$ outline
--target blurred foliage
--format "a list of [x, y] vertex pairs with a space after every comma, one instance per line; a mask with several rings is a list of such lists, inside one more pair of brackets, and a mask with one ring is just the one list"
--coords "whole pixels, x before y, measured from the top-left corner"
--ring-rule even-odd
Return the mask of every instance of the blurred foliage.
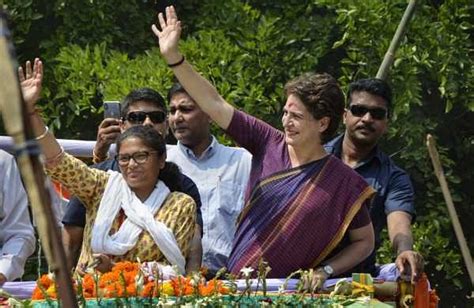
[[[350, 0], [286, 1], [268, 0], [226, 1], [210, 0], [160, 1], [138, 0], [133, 1], [91, 0], [84, 1], [6, 0], [4, 6], [9, 10], [20, 63], [41, 54], [46, 67], [45, 81], [42, 105], [45, 115], [59, 137], [68, 138], [95, 139], [96, 128], [102, 116], [101, 101], [120, 99], [133, 88], [148, 86], [156, 89], [164, 95], [172, 82], [172, 75], [159, 54], [150, 26], [156, 19], [156, 11], [161, 10], [168, 4], [176, 4], [184, 26], [182, 50], [191, 63], [217, 86], [221, 94], [236, 106], [280, 128], [283, 83], [305, 71], [326, 71], [337, 77], [345, 90], [352, 80], [375, 75], [406, 7], [407, 1]], [[417, 249], [425, 255], [432, 282], [440, 291], [444, 304], [461, 306], [471, 288], [442, 196], [424, 143], [427, 132], [437, 138], [441, 158], [457, 210], [467, 238], [474, 238], [474, 232], [468, 226], [474, 218], [474, 126], [473, 5], [471, 0], [419, 1], [416, 13], [398, 51], [389, 77], [395, 96], [390, 129], [381, 147], [412, 175], [416, 191], [417, 220], [413, 230]], [[394, 257], [387, 240], [379, 252], [380, 262], [391, 262]], [[230, 142], [217, 128], [218, 140]], [[474, 241], [467, 241], [474, 252]]]

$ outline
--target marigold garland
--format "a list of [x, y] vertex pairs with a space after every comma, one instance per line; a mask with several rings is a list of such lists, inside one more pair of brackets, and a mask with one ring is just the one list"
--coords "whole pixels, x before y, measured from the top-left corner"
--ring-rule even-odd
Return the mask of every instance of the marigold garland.
[[[113, 268], [111, 272], [100, 274], [94, 279], [94, 275], [88, 274], [81, 278], [82, 290], [84, 298], [94, 298], [98, 297], [103, 298], [132, 297], [140, 296], [143, 297], [156, 297], [161, 295], [178, 296], [194, 295], [207, 296], [211, 296], [217, 294], [227, 294], [231, 292], [222, 282], [214, 279], [208, 282], [199, 282], [197, 286], [193, 286], [191, 278], [179, 276], [169, 281], [157, 284], [152, 277], [143, 277], [143, 285], [138, 289], [136, 283], [138, 276], [143, 274], [140, 269], [140, 263], [126, 262], [118, 262]], [[33, 292], [32, 300], [41, 300], [45, 299], [45, 295], [54, 300], [57, 296], [55, 283], [51, 274], [46, 274], [37, 280], [37, 285]], [[77, 281], [74, 281], [74, 286], [77, 292]], [[96, 286], [96, 281], [98, 281], [98, 289]]]

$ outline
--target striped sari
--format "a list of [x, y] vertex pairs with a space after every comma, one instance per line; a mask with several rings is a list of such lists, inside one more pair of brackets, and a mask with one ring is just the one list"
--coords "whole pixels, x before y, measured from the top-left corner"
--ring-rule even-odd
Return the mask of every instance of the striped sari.
[[256, 184], [240, 217], [232, 251], [228, 263], [228, 269], [237, 275], [241, 268], [251, 266], [255, 269], [260, 259], [266, 260], [272, 269], [267, 277], [282, 278], [299, 269], [313, 268], [323, 261], [342, 239], [352, 220], [367, 200], [371, 198], [374, 192], [361, 177], [335, 157], [328, 156], [320, 160], [287, 170], [281, 171], [264, 178]]

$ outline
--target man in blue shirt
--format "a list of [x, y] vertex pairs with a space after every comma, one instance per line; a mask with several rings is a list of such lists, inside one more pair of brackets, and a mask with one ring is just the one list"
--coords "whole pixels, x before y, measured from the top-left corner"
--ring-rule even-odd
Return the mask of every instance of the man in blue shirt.
[[175, 83], [168, 92], [169, 112], [169, 125], [178, 142], [177, 146], [169, 146], [167, 160], [175, 163], [181, 168], [182, 172], [194, 181], [198, 187], [200, 193], [202, 205], [203, 231], [202, 245], [203, 251], [203, 264], [208, 270], [208, 278], [214, 276], [219, 269], [225, 266], [232, 247], [232, 243], [236, 229], [236, 222], [244, 204], [244, 197], [251, 167], [251, 155], [246, 149], [225, 146], [219, 143], [210, 131], [211, 118], [202, 110], [179, 83]]
[[376, 260], [376, 252], [381, 243], [380, 235], [383, 228], [387, 226], [390, 240], [393, 248], [397, 255], [395, 263], [401, 274], [410, 276], [412, 281], [416, 280], [421, 274], [423, 270], [423, 259], [421, 255], [413, 250], [413, 240], [411, 230], [411, 222], [415, 215], [414, 200], [414, 191], [408, 174], [394, 163], [389, 156], [380, 150], [377, 144], [387, 129], [392, 96], [390, 87], [385, 81], [378, 79], [363, 79], [350, 84], [347, 95], [348, 106], [344, 114], [345, 133], [337, 137], [325, 145], [326, 151], [335, 155], [365, 178], [366, 180], [377, 192], [370, 206], [370, 212], [375, 234], [375, 250], [355, 271], [368, 272], [377, 275], [378, 269], [375, 264]]

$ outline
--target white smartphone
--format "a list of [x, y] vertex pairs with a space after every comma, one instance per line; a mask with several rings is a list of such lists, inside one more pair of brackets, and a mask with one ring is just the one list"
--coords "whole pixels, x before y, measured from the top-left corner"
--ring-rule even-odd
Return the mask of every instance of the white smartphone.
[[104, 118], [113, 118], [120, 119], [121, 115], [121, 106], [119, 101], [105, 101], [103, 105], [104, 109]]

